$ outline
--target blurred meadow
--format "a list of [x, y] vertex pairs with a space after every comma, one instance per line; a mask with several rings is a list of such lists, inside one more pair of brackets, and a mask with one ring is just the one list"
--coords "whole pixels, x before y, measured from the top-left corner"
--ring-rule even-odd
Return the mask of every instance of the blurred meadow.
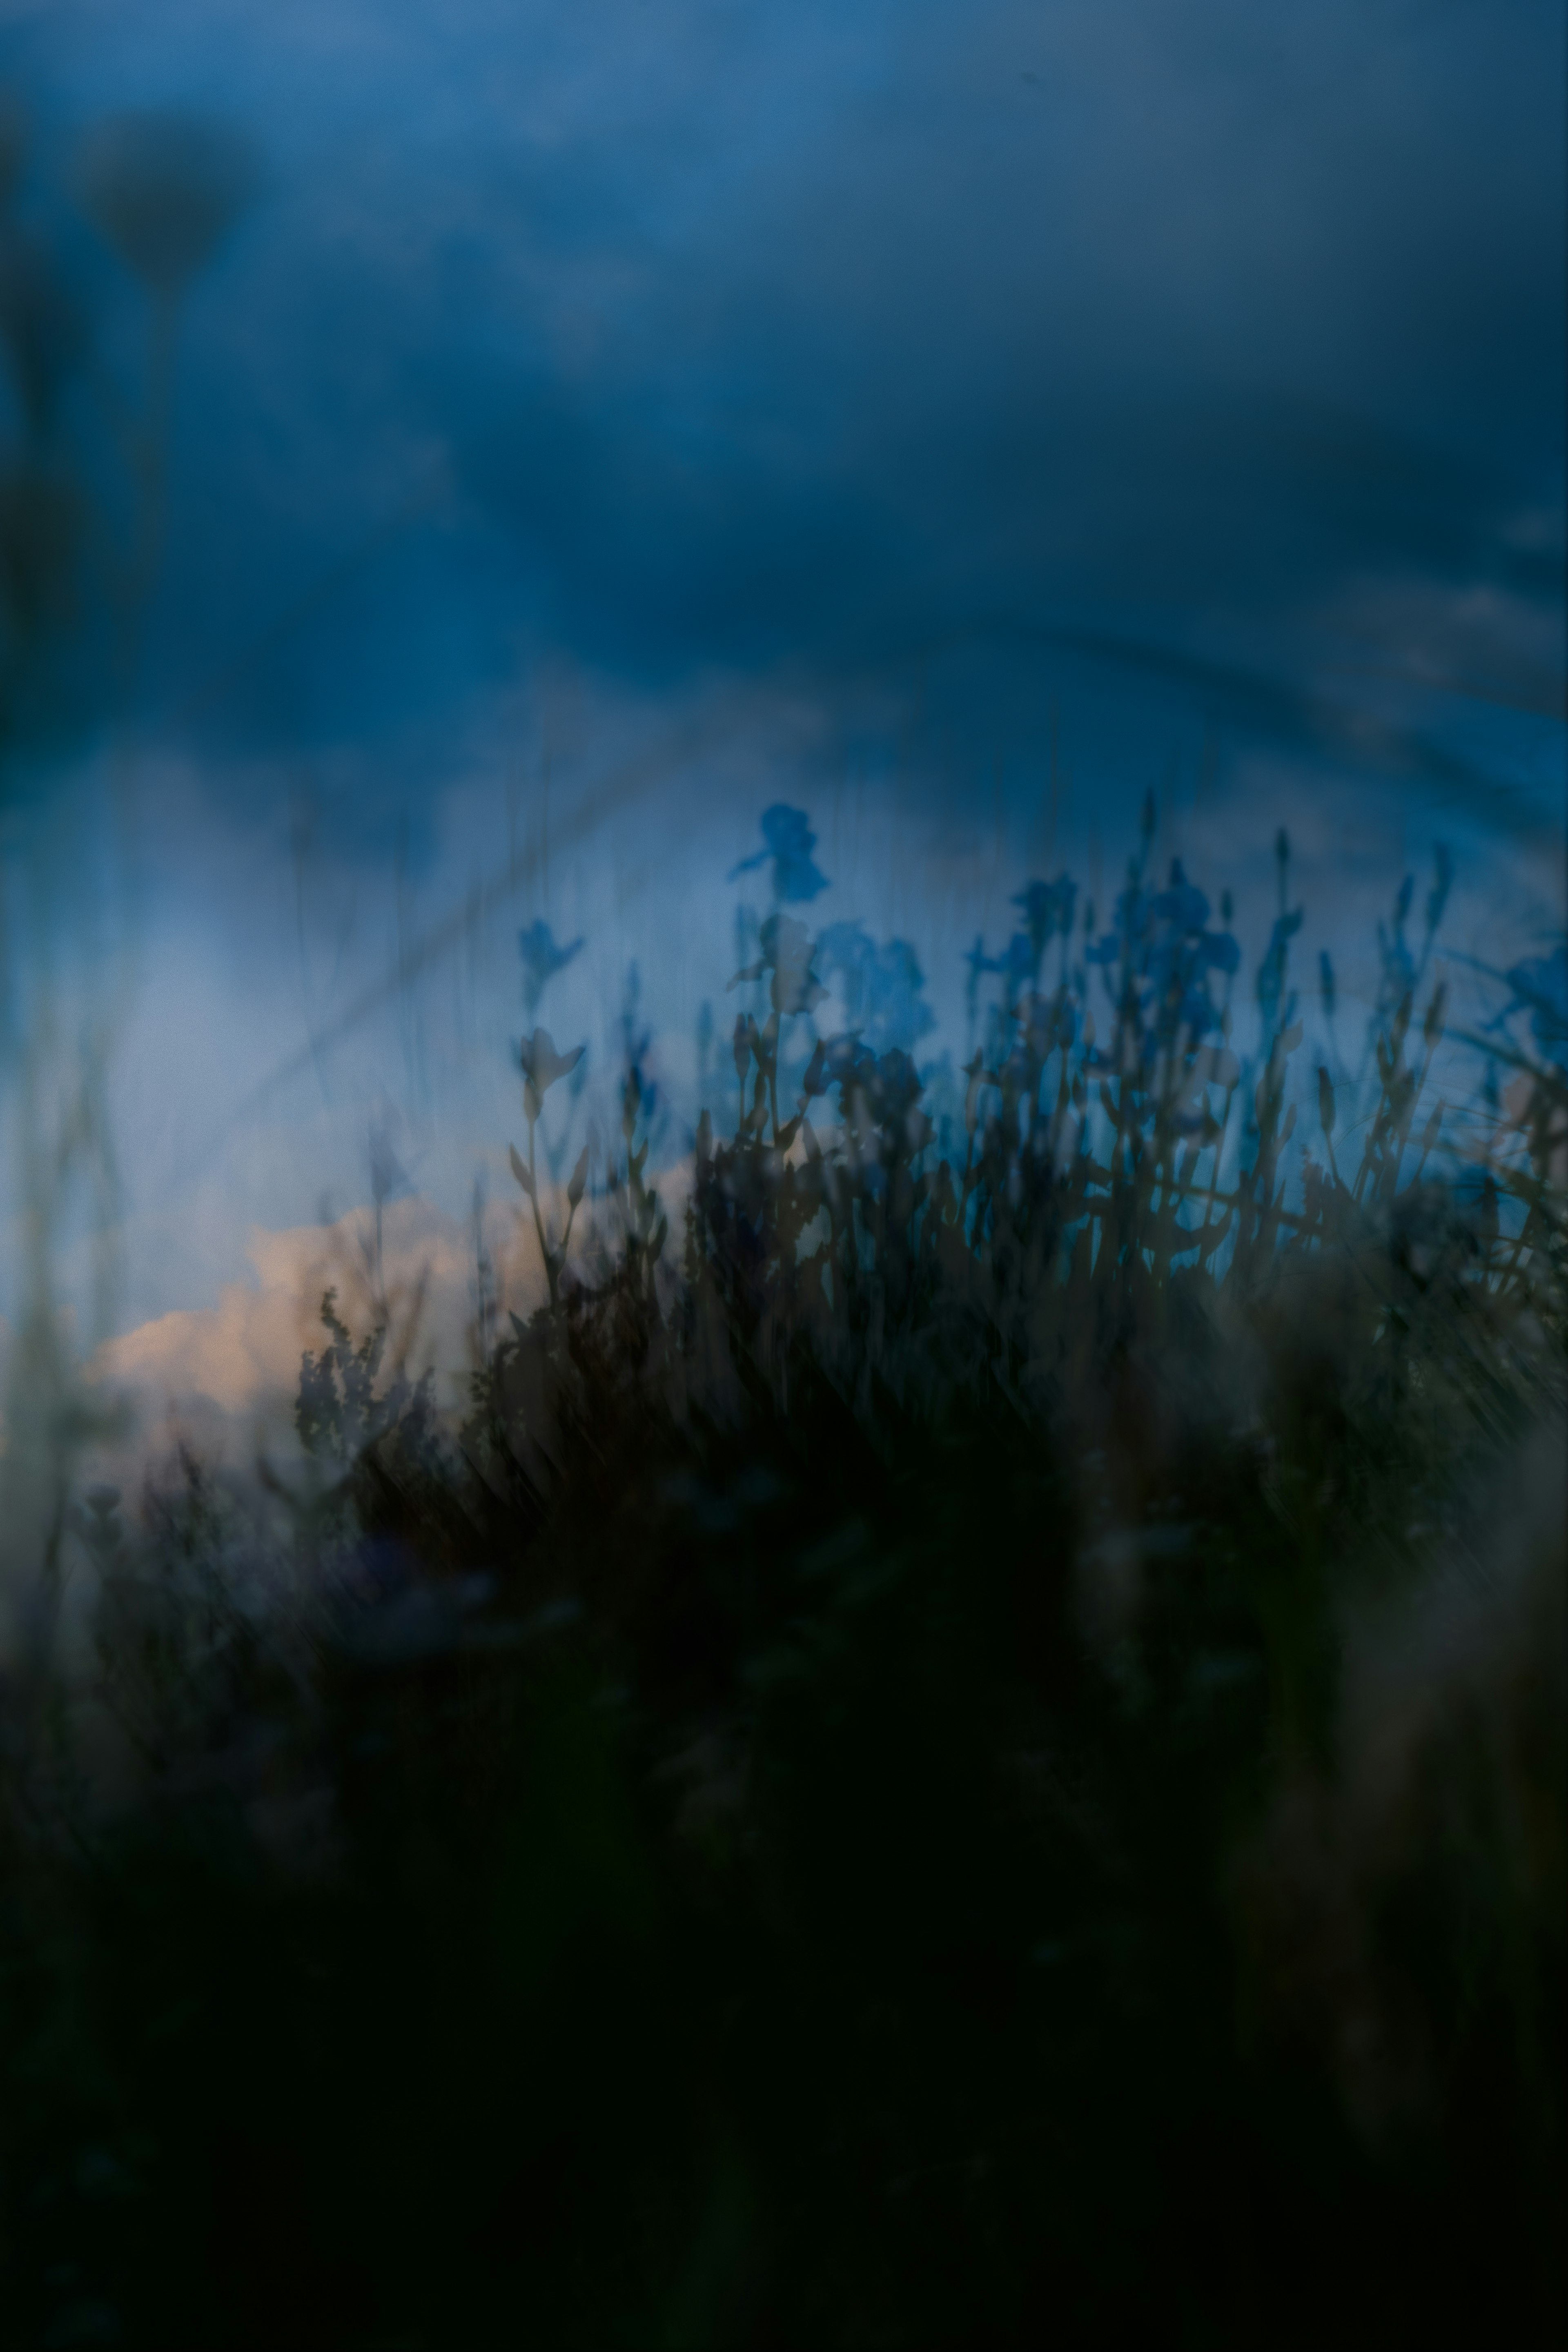
[[333, 1], [288, 27], [247, 0], [0, 9], [0, 2294], [17, 2345], [1030, 2342], [1460, 2346], [1559, 2341], [1563, 2300], [1568, 1065], [1561, 9], [1330, 6], [1262, 28], [1236, 5], [797, 10], [615, 0], [591, 26], [528, 9]]

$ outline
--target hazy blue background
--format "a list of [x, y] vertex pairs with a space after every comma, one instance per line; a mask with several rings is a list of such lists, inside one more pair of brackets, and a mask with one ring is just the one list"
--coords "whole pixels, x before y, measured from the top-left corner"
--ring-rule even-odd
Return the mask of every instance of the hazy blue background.
[[831, 889], [812, 910], [914, 940], [953, 1046], [964, 949], [983, 924], [994, 947], [1025, 875], [1066, 864], [1109, 893], [1146, 788], [1161, 794], [1162, 848], [1237, 897], [1245, 942], [1267, 930], [1275, 825], [1291, 826], [1309, 927], [1364, 982], [1351, 944], [1439, 836], [1461, 853], [1455, 944], [1534, 950], [1563, 919], [1564, 11], [1542, 0], [1340, 0], [1267, 9], [1237, 0], [753, 5], [601, 0], [579, 8], [403, 0], [143, 0], [138, 5], [0, 5], [0, 74], [32, 115], [37, 197], [79, 269], [104, 381], [134, 404], [142, 358], [137, 290], [65, 205], [73, 142], [105, 113], [178, 107], [242, 131], [262, 165], [257, 195], [183, 318], [165, 561], [134, 692], [102, 738], [6, 789], [13, 947], [104, 1040], [116, 1145], [117, 1326], [206, 1301], [241, 1268], [247, 1224], [283, 1227], [364, 1198], [367, 1127], [390, 1119], [412, 1181], [453, 1207], [521, 1126], [505, 1054], [521, 1022], [516, 929], [540, 914], [588, 943], [542, 1012], [605, 1075], [626, 962], [636, 957], [674, 1104], [690, 1106], [700, 1000], [724, 1020], [736, 892], [723, 882], [776, 797], [811, 809]]

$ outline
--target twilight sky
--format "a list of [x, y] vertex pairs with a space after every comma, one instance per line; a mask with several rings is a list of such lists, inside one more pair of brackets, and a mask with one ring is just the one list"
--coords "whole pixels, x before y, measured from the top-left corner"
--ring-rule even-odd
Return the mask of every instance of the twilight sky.
[[795, 1], [601, 0], [571, 11], [518, 1], [0, 0], [0, 74], [33, 119], [35, 196], [78, 271], [106, 399], [141, 395], [138, 292], [66, 205], [76, 142], [105, 115], [173, 109], [232, 126], [259, 161], [256, 197], [182, 316], [162, 571], [135, 679], [102, 738], [8, 787], [14, 872], [27, 877], [12, 952], [49, 962], [63, 1003], [108, 1006], [121, 1266], [114, 1327], [207, 1305], [243, 1271], [247, 1227], [290, 1228], [363, 1198], [367, 1123], [394, 1126], [414, 1185], [454, 1211], [518, 1124], [505, 1043], [521, 1025], [516, 929], [540, 913], [587, 945], [544, 1007], [605, 1067], [631, 957], [678, 1095], [696, 1083], [691, 1026], [704, 995], [723, 1021], [735, 894], [723, 881], [774, 798], [810, 808], [833, 888], [816, 911], [915, 940], [940, 1013], [957, 1008], [960, 950], [1045, 863], [1114, 878], [1145, 789], [1161, 793], [1163, 832], [1204, 879], [1236, 887], [1244, 943], [1267, 925], [1273, 829], [1290, 824], [1313, 935], [1349, 958], [1404, 870], [1445, 837], [1461, 853], [1456, 943], [1534, 947], [1563, 916], [1564, 11], [1554, 0], [1181, 0]]

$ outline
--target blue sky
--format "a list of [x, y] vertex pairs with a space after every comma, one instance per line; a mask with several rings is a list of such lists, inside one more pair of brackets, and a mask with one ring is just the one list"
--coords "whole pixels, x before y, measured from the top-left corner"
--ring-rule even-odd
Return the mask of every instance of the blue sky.
[[[631, 955], [678, 1076], [698, 1001], [722, 991], [733, 897], [721, 881], [775, 797], [807, 804], [836, 856], [831, 913], [914, 938], [940, 1000], [977, 924], [997, 925], [1031, 860], [1114, 868], [1145, 789], [1160, 792], [1172, 843], [1266, 913], [1273, 828], [1290, 823], [1310, 908], [1346, 938], [1442, 833], [1468, 856], [1456, 917], [1475, 946], [1561, 921], [1563, 744], [1563, 11], [1531, 0], [1345, 0], [1267, 11], [1232, 0], [772, 7], [606, 0], [590, 8], [232, 0], [0, 6], [0, 70], [34, 118], [37, 203], [68, 240], [108, 384], [134, 404], [142, 349], [135, 290], [64, 206], [73, 142], [106, 113], [176, 108], [228, 122], [260, 160], [258, 196], [183, 316], [164, 563], [130, 712], [135, 785], [100, 744], [29, 789], [26, 854], [58, 877], [45, 931], [84, 992], [113, 996], [125, 1266], [121, 1318], [199, 1303], [241, 1262], [245, 1222], [285, 1224], [353, 1194], [366, 1119], [389, 1104], [423, 1142], [422, 1181], [455, 1198], [510, 1099], [504, 1042], [519, 1023], [515, 929], [542, 909], [591, 938], [561, 1004], [604, 1049]], [[453, 940], [413, 989], [376, 988], [410, 939]], [[546, 853], [516, 892], [495, 884], [531, 825]]]

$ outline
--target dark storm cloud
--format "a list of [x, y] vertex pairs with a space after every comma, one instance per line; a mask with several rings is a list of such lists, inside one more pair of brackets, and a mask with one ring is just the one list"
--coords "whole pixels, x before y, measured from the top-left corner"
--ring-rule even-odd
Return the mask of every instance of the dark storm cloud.
[[[1562, 354], [1556, 104], [1531, 79], [1551, 61], [1552, 19], [1539, 14], [1317, 12], [1296, 37], [1259, 46], [1250, 11], [1185, 9], [1173, 44], [1159, 10], [1100, 9], [922, 22], [882, 87], [773, 184], [696, 239], [687, 269], [651, 289], [643, 335], [606, 355], [597, 414], [579, 408], [573, 475], [599, 486], [610, 581], [584, 580], [582, 622], [628, 577], [628, 608], [652, 635], [773, 623], [809, 641], [844, 610], [870, 630], [986, 602], [1092, 595], [1290, 606], [1331, 595], [1347, 575], [1401, 570], [1467, 582], [1515, 570], [1509, 533], [1559, 496]], [[483, 439], [464, 451], [500, 510], [547, 519], [529, 454], [560, 446], [521, 385], [511, 486]], [[1562, 552], [1549, 534], [1532, 551], [1555, 587]], [[659, 594], [638, 597], [637, 542]], [[1011, 59], [1039, 58], [1033, 85]]]
[[[519, 630], [646, 680], [713, 664], [874, 665], [963, 626], [1131, 613], [1342, 626], [1389, 657], [1538, 708], [1561, 705], [1563, 395], [1563, 15], [1540, 0], [1347, 0], [1283, 11], [1221, 0], [765, 11], [614, 0], [567, 33], [550, 12], [339, 4], [295, 36], [258, 6], [144, 11], [135, 70], [65, 47], [100, 10], [37, 18], [31, 48], [81, 111], [126, 98], [195, 95], [244, 112], [274, 155], [274, 194], [190, 321], [181, 510], [160, 643], [173, 708], [205, 665], [226, 671], [231, 722], [283, 736], [395, 730], [516, 658]], [[379, 550], [292, 638], [276, 622], [365, 536]], [[429, 466], [446, 467], [452, 501], [389, 542], [386, 525]], [[247, 684], [233, 656], [262, 632]]]
[[[1169, 12], [1142, 7], [920, 14], [889, 31], [880, 76], [748, 170], [743, 121], [733, 125], [710, 205], [654, 250], [639, 226], [638, 189], [681, 167], [655, 129], [609, 160], [587, 139], [497, 176], [488, 214], [491, 259], [476, 247], [400, 292], [420, 326], [409, 378], [478, 509], [514, 535], [553, 626], [595, 656], [635, 667], [806, 651], [866, 657], [984, 611], [1032, 614], [1085, 599], [1145, 601], [1210, 613], [1329, 609], [1348, 583], [1385, 575], [1553, 604], [1561, 595], [1561, 142], [1552, 87], [1560, 36], [1550, 11], [1329, 9], [1260, 39], [1253, 12], [1228, 5]], [[514, 238], [555, 306], [584, 280], [583, 350], [573, 365], [534, 341], [495, 264]], [[1497, 684], [1540, 698], [1528, 658], [1489, 646]], [[594, 290], [610, 252], [628, 259], [620, 292]]]

